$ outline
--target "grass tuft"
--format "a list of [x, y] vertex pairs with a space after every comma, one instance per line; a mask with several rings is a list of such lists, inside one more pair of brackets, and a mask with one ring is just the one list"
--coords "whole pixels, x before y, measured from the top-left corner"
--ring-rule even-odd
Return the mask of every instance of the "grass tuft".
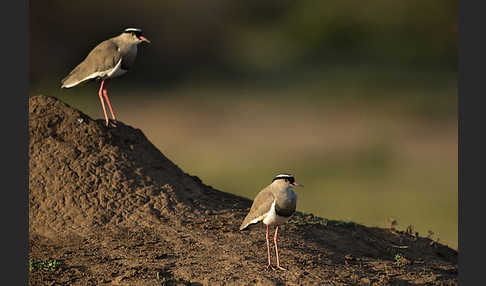
[[61, 262], [55, 259], [41, 260], [37, 260], [33, 258], [32, 257], [29, 261], [29, 270], [30, 272], [41, 271], [46, 271], [53, 272], [60, 268], [61, 264]]

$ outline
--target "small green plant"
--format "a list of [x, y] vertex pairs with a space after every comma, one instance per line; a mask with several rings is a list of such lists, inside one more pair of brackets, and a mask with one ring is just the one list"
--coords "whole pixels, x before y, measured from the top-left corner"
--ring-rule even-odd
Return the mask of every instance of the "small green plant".
[[177, 283], [176, 279], [175, 279], [171, 277], [167, 278], [168, 277], [164, 277], [161, 281], [161, 285], [164, 286], [168, 286], [175, 285], [176, 281]]
[[58, 270], [62, 263], [55, 259], [42, 260], [38, 260], [31, 258], [29, 261], [29, 271], [32, 272], [40, 270], [45, 271], [50, 271], [52, 272]]
[[327, 225], [331, 226], [340, 227], [350, 228], [355, 227], [358, 225], [354, 222], [350, 221], [343, 221], [333, 220], [329, 220], [327, 224]]
[[318, 224], [326, 226], [327, 224], [327, 219], [323, 218], [317, 217], [312, 214], [296, 213], [291, 219], [287, 225], [290, 229], [296, 229], [298, 225], [299, 226], [312, 225]]
[[177, 281], [177, 280], [172, 277], [162, 277], [160, 276], [170, 275], [169, 273], [165, 272], [156, 272], [156, 279], [160, 281], [161, 284], [160, 285], [164, 286], [168, 286], [175, 285]]
[[395, 260], [394, 264], [400, 267], [406, 264], [406, 260], [401, 254], [397, 253], [394, 258]]

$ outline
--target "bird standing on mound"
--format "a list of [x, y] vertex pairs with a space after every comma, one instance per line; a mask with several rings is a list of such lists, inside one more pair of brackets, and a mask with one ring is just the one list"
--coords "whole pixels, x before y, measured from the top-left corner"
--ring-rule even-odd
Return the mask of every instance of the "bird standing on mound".
[[80, 64], [73, 69], [62, 81], [62, 88], [70, 88], [78, 85], [84, 82], [95, 79], [101, 79], [101, 83], [99, 91], [100, 100], [102, 105], [107, 127], [109, 124], [109, 120], [103, 99], [105, 98], [111, 113], [113, 120], [117, 121], [108, 97], [107, 86], [111, 78], [117, 77], [127, 72], [133, 66], [137, 53], [137, 45], [143, 42], [151, 43], [150, 41], [142, 35], [142, 30], [137, 28], [127, 28], [119, 35], [104, 41], [97, 45]]
[[271, 184], [263, 189], [257, 194], [249, 212], [243, 221], [240, 227], [240, 231], [246, 228], [251, 224], [257, 223], [261, 221], [266, 225], [266, 238], [268, 258], [268, 268], [273, 268], [271, 265], [269, 237], [269, 225], [276, 225], [274, 241], [277, 263], [277, 268], [281, 270], [287, 270], [280, 265], [277, 242], [278, 232], [279, 225], [286, 223], [289, 219], [291, 215], [295, 212], [296, 208], [297, 197], [293, 189], [294, 186], [304, 186], [297, 183], [292, 175], [288, 174], [279, 174], [273, 179]]

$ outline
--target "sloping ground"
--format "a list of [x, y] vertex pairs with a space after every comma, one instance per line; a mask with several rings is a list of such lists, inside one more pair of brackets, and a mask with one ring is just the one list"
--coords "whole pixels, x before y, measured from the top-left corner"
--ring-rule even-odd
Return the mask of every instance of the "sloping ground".
[[334, 221], [298, 213], [282, 229], [279, 236], [279, 247], [282, 263], [289, 271], [267, 270], [264, 228], [261, 224], [252, 226], [248, 231], [238, 231], [239, 226], [251, 204], [250, 200], [216, 190], [202, 183], [198, 178], [185, 173], [169, 160], [148, 141], [141, 131], [118, 122], [116, 127], [106, 128], [101, 120], [96, 121], [52, 97], [34, 96], [29, 101], [30, 156], [29, 183], [30, 204], [29, 221], [31, 259], [44, 261], [53, 260], [60, 262], [60, 266], [50, 270], [32, 269], [29, 285], [457, 285], [457, 252], [445, 246], [416, 234], [386, 229], [366, 227], [358, 224]]

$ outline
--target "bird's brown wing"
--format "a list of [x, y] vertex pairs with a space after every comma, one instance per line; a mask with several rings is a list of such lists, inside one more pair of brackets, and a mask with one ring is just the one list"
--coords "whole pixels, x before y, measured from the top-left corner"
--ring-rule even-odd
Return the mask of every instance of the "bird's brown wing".
[[260, 221], [264, 219], [265, 214], [270, 210], [271, 206], [275, 199], [269, 187], [267, 187], [260, 191], [255, 198], [249, 212], [243, 221], [240, 227], [240, 231], [244, 229], [249, 225]]
[[116, 44], [112, 39], [104, 41], [95, 47], [82, 62], [71, 71], [62, 81], [62, 87], [67, 88], [72, 87], [91, 79], [97, 78], [100, 73], [103, 73], [114, 68], [118, 62], [122, 57]]

